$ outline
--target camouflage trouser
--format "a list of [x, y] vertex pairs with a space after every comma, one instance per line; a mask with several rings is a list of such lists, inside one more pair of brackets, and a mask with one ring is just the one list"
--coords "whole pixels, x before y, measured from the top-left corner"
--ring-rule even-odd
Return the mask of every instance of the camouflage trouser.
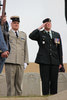
[[22, 95], [22, 83], [23, 75], [24, 71], [23, 66], [15, 64], [5, 64], [6, 80], [7, 82], [7, 96], [15, 96]]

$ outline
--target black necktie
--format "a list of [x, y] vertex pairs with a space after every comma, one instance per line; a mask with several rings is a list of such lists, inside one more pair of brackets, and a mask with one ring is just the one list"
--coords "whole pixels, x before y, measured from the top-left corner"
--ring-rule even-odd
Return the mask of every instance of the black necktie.
[[18, 37], [18, 36], [17, 32], [15, 32], [16, 34], [17, 39]]
[[48, 33], [49, 34], [50, 34], [49, 30]]
[[48, 32], [48, 33], [51, 39], [51, 35], [49, 31]]
[[48, 34], [50, 37], [50, 32], [48, 30]]

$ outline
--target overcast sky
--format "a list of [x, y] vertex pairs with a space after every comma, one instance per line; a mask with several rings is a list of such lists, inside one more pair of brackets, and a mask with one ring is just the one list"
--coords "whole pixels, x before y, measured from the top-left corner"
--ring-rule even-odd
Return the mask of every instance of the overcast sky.
[[[9, 21], [10, 16], [16, 15], [20, 16], [20, 21], [21, 19], [20, 26], [20, 30], [24, 30], [22, 31], [26, 32], [27, 36], [35, 29], [39, 27], [42, 23], [42, 20], [48, 17], [50, 17], [52, 21], [52, 30], [54, 30], [60, 33], [62, 41], [63, 47], [63, 59], [64, 63], [67, 63], [67, 25], [65, 19], [65, 5], [64, 0], [5, 0], [7, 1], [6, 4], [7, 20]], [[38, 50], [38, 47], [37, 42], [33, 41], [28, 38], [28, 44], [29, 56], [29, 60], [30, 62], [34, 62], [35, 60], [36, 55]]]

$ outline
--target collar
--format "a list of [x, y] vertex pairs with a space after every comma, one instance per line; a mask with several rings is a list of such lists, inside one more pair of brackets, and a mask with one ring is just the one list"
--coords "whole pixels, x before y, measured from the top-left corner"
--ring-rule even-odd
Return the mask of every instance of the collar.
[[51, 29], [50, 31], [45, 30], [46, 33], [49, 33], [47, 32], [51, 33]]
[[15, 32], [19, 33], [18, 29], [17, 31], [16, 31], [12, 29], [13, 32], [15, 33]]
[[12, 32], [16, 34], [15, 32], [17, 32], [17, 33], [19, 37], [19, 30], [16, 31], [12, 29]]

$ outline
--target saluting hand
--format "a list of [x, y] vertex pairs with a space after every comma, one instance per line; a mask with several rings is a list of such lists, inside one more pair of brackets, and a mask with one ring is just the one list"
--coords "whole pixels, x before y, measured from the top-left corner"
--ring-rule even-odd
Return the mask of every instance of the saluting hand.
[[44, 22], [38, 29], [40, 30], [40, 29], [44, 28], [45, 24]]

